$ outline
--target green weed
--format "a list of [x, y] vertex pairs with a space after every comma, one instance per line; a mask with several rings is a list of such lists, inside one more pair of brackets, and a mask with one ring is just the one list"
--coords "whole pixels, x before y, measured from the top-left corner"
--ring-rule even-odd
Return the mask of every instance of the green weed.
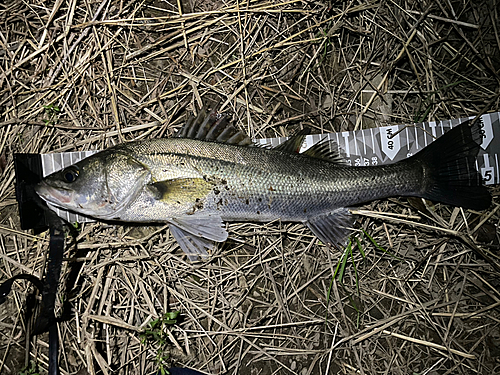
[[[364, 229], [360, 235], [351, 236], [347, 245], [341, 257], [338, 262], [330, 283], [327, 295], [327, 305], [328, 307], [334, 280], [336, 279], [343, 290], [346, 291], [343, 280], [349, 260], [352, 265], [355, 277], [357, 297], [350, 295], [348, 295], [351, 307], [357, 312], [357, 322], [359, 325], [359, 319], [361, 314], [361, 310], [358, 305], [361, 300], [360, 295], [360, 289], [358, 269], [354, 256], [356, 247], [364, 260], [366, 254], [364, 250], [365, 245], [365, 236], [369, 242], [377, 249], [397, 260], [401, 260], [400, 259], [379, 245], [374, 238], [369, 235]], [[327, 322], [328, 313], [327, 315], [326, 313], [325, 322]]]
[[167, 360], [169, 359], [168, 348], [169, 340], [167, 331], [173, 328], [178, 320], [179, 311], [165, 313], [163, 316], [157, 319], [150, 321], [148, 326], [140, 335], [142, 344], [145, 345], [149, 342], [152, 343], [158, 347], [158, 351], [155, 359], [155, 363], [158, 367], [159, 371], [161, 375], [168, 375], [169, 373], [167, 369]]
[[39, 367], [36, 361], [30, 360], [30, 364], [23, 368], [19, 373], [19, 375], [40, 375], [40, 372]]
[[48, 104], [50, 105], [43, 105], [45, 111], [45, 115], [49, 118], [43, 119], [43, 120], [46, 126], [54, 124], [58, 119], [60, 112], [60, 108], [57, 106], [53, 104]]

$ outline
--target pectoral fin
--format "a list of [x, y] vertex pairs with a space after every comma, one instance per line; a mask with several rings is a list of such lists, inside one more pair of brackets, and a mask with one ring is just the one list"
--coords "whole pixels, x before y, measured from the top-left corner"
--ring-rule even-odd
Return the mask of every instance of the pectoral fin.
[[354, 217], [347, 208], [340, 208], [331, 212], [310, 218], [305, 223], [309, 228], [323, 243], [332, 245], [333, 246], [344, 246], [346, 242], [347, 237], [351, 231], [352, 225], [354, 221]]

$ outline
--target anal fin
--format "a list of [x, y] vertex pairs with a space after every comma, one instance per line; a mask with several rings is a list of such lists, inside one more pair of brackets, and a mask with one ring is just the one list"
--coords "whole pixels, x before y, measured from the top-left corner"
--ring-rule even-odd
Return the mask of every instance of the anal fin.
[[347, 208], [340, 208], [333, 211], [310, 218], [305, 223], [308, 227], [323, 243], [332, 245], [333, 246], [344, 246], [347, 238], [349, 234], [352, 230], [352, 226], [355, 219], [354, 217]]

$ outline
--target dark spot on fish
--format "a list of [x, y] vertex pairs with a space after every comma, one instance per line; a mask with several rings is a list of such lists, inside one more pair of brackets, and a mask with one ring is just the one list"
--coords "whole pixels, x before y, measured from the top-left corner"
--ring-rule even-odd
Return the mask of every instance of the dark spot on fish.
[[217, 195], [220, 194], [220, 190], [216, 187], [214, 187], [213, 191], [215, 192], [213, 193]]
[[249, 205], [249, 199], [246, 199], [245, 203], [248, 205]]
[[257, 214], [260, 215], [260, 211], [257, 211]]
[[181, 202], [179, 201], [176, 202], [179, 204], [181, 204]]
[[305, 214], [307, 210], [305, 207], [303, 211]]
[[261, 202], [262, 202], [262, 198], [258, 198], [258, 201]]
[[268, 190], [270, 191], [274, 191], [273, 187], [271, 185]]
[[194, 212], [194, 211], [203, 209], [204, 205], [203, 202], [200, 201], [200, 199], [196, 199], [196, 202], [194, 206], [193, 207], [193, 214]]
[[225, 186], [225, 188], [228, 192], [230, 190], [228, 186]]
[[225, 185], [227, 184], [227, 181], [223, 179], [222, 181], [221, 179], [221, 183]]
[[165, 172], [163, 173], [167, 172], [167, 169], [163, 169], [162, 172]]

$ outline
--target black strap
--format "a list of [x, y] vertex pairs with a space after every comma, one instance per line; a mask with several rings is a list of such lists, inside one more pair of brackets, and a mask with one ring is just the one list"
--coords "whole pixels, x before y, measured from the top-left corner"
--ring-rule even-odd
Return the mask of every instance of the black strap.
[[62, 225], [62, 221], [54, 214], [50, 221], [50, 245], [47, 269], [42, 294], [43, 309], [39, 319], [48, 319], [49, 343], [49, 362], [48, 375], [59, 375], [58, 358], [58, 351], [59, 347], [58, 334], [58, 325], [55, 316], [54, 310], [62, 265], [65, 237]]
[[54, 311], [62, 263], [64, 248], [64, 233], [62, 229], [51, 226], [50, 229], [50, 245], [46, 274], [43, 286], [42, 294], [43, 308], [39, 319], [36, 326], [41, 330], [45, 331], [55, 318]]

